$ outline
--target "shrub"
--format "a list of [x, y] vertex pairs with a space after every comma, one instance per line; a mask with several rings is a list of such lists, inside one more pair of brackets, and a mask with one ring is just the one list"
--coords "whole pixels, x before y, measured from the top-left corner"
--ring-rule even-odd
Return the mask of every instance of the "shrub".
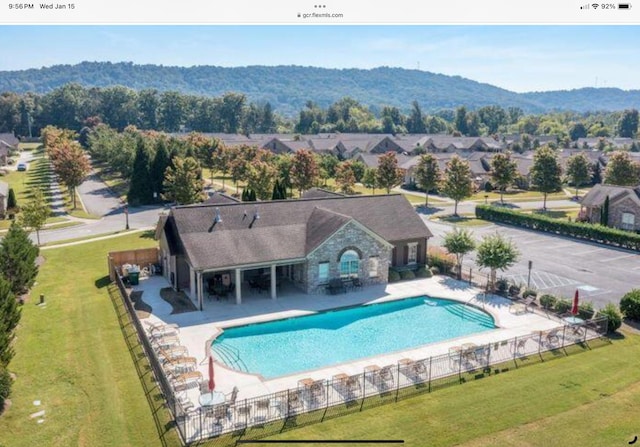
[[525, 298], [531, 296], [535, 298], [536, 298], [538, 293], [536, 290], [532, 289], [525, 289], [525, 291], [523, 293], [523, 297]]
[[619, 329], [622, 323], [622, 316], [617, 307], [614, 304], [610, 303], [603, 309], [598, 312], [598, 316], [602, 316], [606, 317], [608, 321], [607, 330], [608, 333], [612, 333]]
[[400, 280], [400, 275], [397, 271], [393, 269], [389, 269], [388, 277], [388, 281], [391, 282], [396, 282]]
[[438, 275], [440, 272], [439, 268], [437, 266], [433, 266], [429, 269], [432, 275]]
[[578, 309], [578, 316], [584, 320], [587, 320], [592, 318], [595, 312], [594, 311], [593, 304], [590, 302], [583, 302], [579, 304]]
[[524, 214], [520, 212], [495, 206], [479, 204], [475, 210], [477, 218], [496, 222], [500, 222], [525, 228], [567, 236], [634, 250], [640, 251], [640, 234], [600, 225], [556, 219], [541, 214]]
[[624, 315], [628, 318], [636, 321], [640, 320], [640, 289], [634, 289], [624, 295], [620, 302], [620, 309]]
[[438, 268], [439, 272], [443, 273], [447, 273], [451, 271], [456, 262], [455, 255], [449, 253], [444, 249], [440, 247], [429, 247], [427, 255], [430, 265], [434, 266]]
[[506, 293], [508, 286], [508, 281], [504, 278], [499, 278], [496, 282], [496, 289], [498, 293], [502, 294]]
[[572, 304], [568, 299], [561, 298], [556, 301], [554, 308], [557, 313], [561, 314], [569, 312], [571, 310]]
[[545, 294], [540, 297], [540, 302], [541, 306], [545, 309], [552, 309], [556, 306], [557, 302], [557, 298], [553, 295], [549, 294]]
[[419, 278], [429, 278], [433, 276], [431, 271], [425, 267], [423, 267], [425, 266], [421, 267], [416, 271], [415, 276]]
[[405, 270], [401, 272], [400, 273], [400, 278], [404, 280], [415, 279], [416, 276], [412, 270]]
[[494, 189], [492, 184], [488, 181], [484, 184], [484, 191], [486, 192], [490, 192]]
[[514, 285], [510, 285], [508, 289], [508, 292], [510, 296], [517, 296], [519, 293], [521, 289], [521, 287], [517, 285], [513, 284]]
[[10, 395], [12, 380], [9, 374], [9, 372], [0, 365], [0, 414], [4, 407], [4, 402]]

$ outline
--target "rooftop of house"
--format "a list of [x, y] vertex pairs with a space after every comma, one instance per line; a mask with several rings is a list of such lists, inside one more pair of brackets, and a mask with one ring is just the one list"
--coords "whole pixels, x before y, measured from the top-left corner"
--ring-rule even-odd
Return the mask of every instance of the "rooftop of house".
[[628, 195], [636, 199], [640, 199], [640, 186], [630, 187], [632, 186], [622, 186], [602, 184], [596, 184], [581, 200], [581, 205], [589, 207], [599, 207], [603, 205], [608, 195], [610, 202], [614, 201]]

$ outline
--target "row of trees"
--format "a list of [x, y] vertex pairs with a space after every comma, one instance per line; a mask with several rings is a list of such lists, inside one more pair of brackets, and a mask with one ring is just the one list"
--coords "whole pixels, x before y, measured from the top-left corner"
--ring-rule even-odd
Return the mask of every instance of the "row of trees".
[[2, 412], [5, 400], [9, 397], [12, 381], [8, 372], [8, 366], [14, 355], [13, 343], [17, 326], [20, 320], [21, 314], [16, 297], [20, 296], [33, 286], [38, 270], [36, 261], [39, 251], [29, 238], [28, 233], [24, 230], [14, 221], [9, 230], [0, 243], [0, 412]]
[[520, 253], [511, 240], [506, 239], [497, 233], [490, 235], [485, 235], [480, 243], [476, 243], [472, 233], [465, 229], [457, 229], [444, 235], [443, 245], [447, 251], [455, 256], [456, 260], [456, 270], [459, 278], [461, 274], [463, 257], [476, 249], [476, 263], [481, 268], [488, 268], [490, 271], [490, 288], [495, 291], [496, 277], [497, 270], [505, 270], [513, 265], [518, 260]]
[[96, 117], [108, 125], [120, 131], [131, 125], [142, 129], [172, 132], [188, 129], [201, 132], [250, 133], [295, 132], [314, 135], [319, 132], [418, 133], [455, 133], [469, 136], [492, 135], [499, 133], [516, 133], [532, 135], [556, 135], [563, 144], [586, 136], [601, 137], [635, 137], [638, 130], [638, 110], [604, 113], [604, 112], [580, 114], [571, 112], [525, 115], [519, 107], [485, 106], [472, 111], [462, 106], [455, 109], [444, 109], [430, 115], [423, 112], [419, 103], [415, 100], [408, 109], [408, 114], [396, 106], [383, 106], [374, 110], [350, 97], [344, 97], [325, 109], [309, 100], [296, 119], [288, 120], [277, 114], [269, 102], [251, 103], [244, 94], [230, 92], [218, 97], [194, 96], [173, 91], [161, 92], [152, 88], [138, 91], [122, 86], [87, 88], [71, 82], [43, 95], [8, 93], [0, 94], [0, 132], [13, 132], [21, 136], [37, 136], [40, 130], [48, 125], [80, 131], [87, 119]]
[[52, 126], [48, 126], [42, 130], [42, 138], [46, 152], [49, 157], [54, 172], [62, 183], [67, 187], [73, 203], [73, 208], [76, 209], [76, 188], [81, 185], [91, 169], [89, 161], [84, 151], [80, 145], [75, 139], [77, 135], [67, 129], [60, 129]]

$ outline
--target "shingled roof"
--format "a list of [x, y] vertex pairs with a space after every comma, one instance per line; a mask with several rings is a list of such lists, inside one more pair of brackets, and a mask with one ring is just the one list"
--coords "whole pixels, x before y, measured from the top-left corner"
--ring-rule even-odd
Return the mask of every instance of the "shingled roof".
[[[401, 195], [367, 196], [268, 201], [252, 204], [243, 203], [231, 204], [182, 206], [173, 208], [165, 224], [165, 231], [178, 239], [173, 247], [181, 247], [195, 269], [211, 269], [292, 259], [301, 259], [348, 222], [353, 220], [388, 242], [432, 237], [431, 233], [409, 202]], [[218, 223], [215, 217], [219, 214]]]
[[588, 207], [599, 207], [603, 205], [608, 195], [611, 202], [617, 200], [624, 196], [629, 195], [637, 200], [640, 198], [640, 187], [631, 187], [611, 185], [597, 184], [581, 199], [581, 205]]

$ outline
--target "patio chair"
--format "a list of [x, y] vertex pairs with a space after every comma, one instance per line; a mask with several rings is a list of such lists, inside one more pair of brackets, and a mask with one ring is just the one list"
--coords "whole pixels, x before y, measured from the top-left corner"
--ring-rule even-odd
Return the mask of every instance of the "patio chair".
[[556, 328], [546, 332], [544, 335], [545, 342], [550, 345], [554, 345], [559, 343], [560, 339], [558, 334], [559, 330], [560, 329]]
[[150, 340], [153, 346], [160, 349], [164, 349], [176, 347], [180, 345], [180, 340], [174, 335], [162, 336], [164, 337], [153, 338]]
[[[238, 386], [234, 386], [232, 390], [232, 392], [227, 395], [225, 395], [225, 399], [227, 400], [230, 405], [234, 405], [237, 399], [238, 394], [239, 390], [237, 387]], [[227, 397], [228, 395], [228, 399]]]
[[159, 355], [161, 362], [167, 362], [173, 359], [186, 356], [189, 354], [188, 350], [189, 349], [180, 345], [166, 348], [158, 347], [155, 352]]
[[395, 365], [389, 365], [384, 367], [379, 371], [379, 375], [382, 385], [386, 388], [392, 388], [395, 382], [394, 378], [393, 371], [396, 367]]
[[147, 328], [147, 331], [150, 336], [174, 335], [179, 333], [179, 326], [175, 324], [153, 323], [143, 320], [143, 322]]
[[356, 399], [361, 393], [362, 389], [360, 381], [360, 375], [353, 375], [355, 376], [350, 376], [346, 379], [347, 399], [349, 400]]
[[267, 421], [271, 418], [271, 407], [270, 400], [269, 398], [258, 400], [255, 404], [255, 411], [252, 420], [255, 423], [263, 423]]
[[296, 414], [304, 409], [303, 396], [303, 390], [297, 390], [289, 393], [288, 405], [288, 414]]
[[194, 382], [200, 383], [204, 377], [200, 371], [192, 371], [175, 376], [169, 376], [174, 389], [181, 387], [182, 390], [187, 389], [189, 384]]

